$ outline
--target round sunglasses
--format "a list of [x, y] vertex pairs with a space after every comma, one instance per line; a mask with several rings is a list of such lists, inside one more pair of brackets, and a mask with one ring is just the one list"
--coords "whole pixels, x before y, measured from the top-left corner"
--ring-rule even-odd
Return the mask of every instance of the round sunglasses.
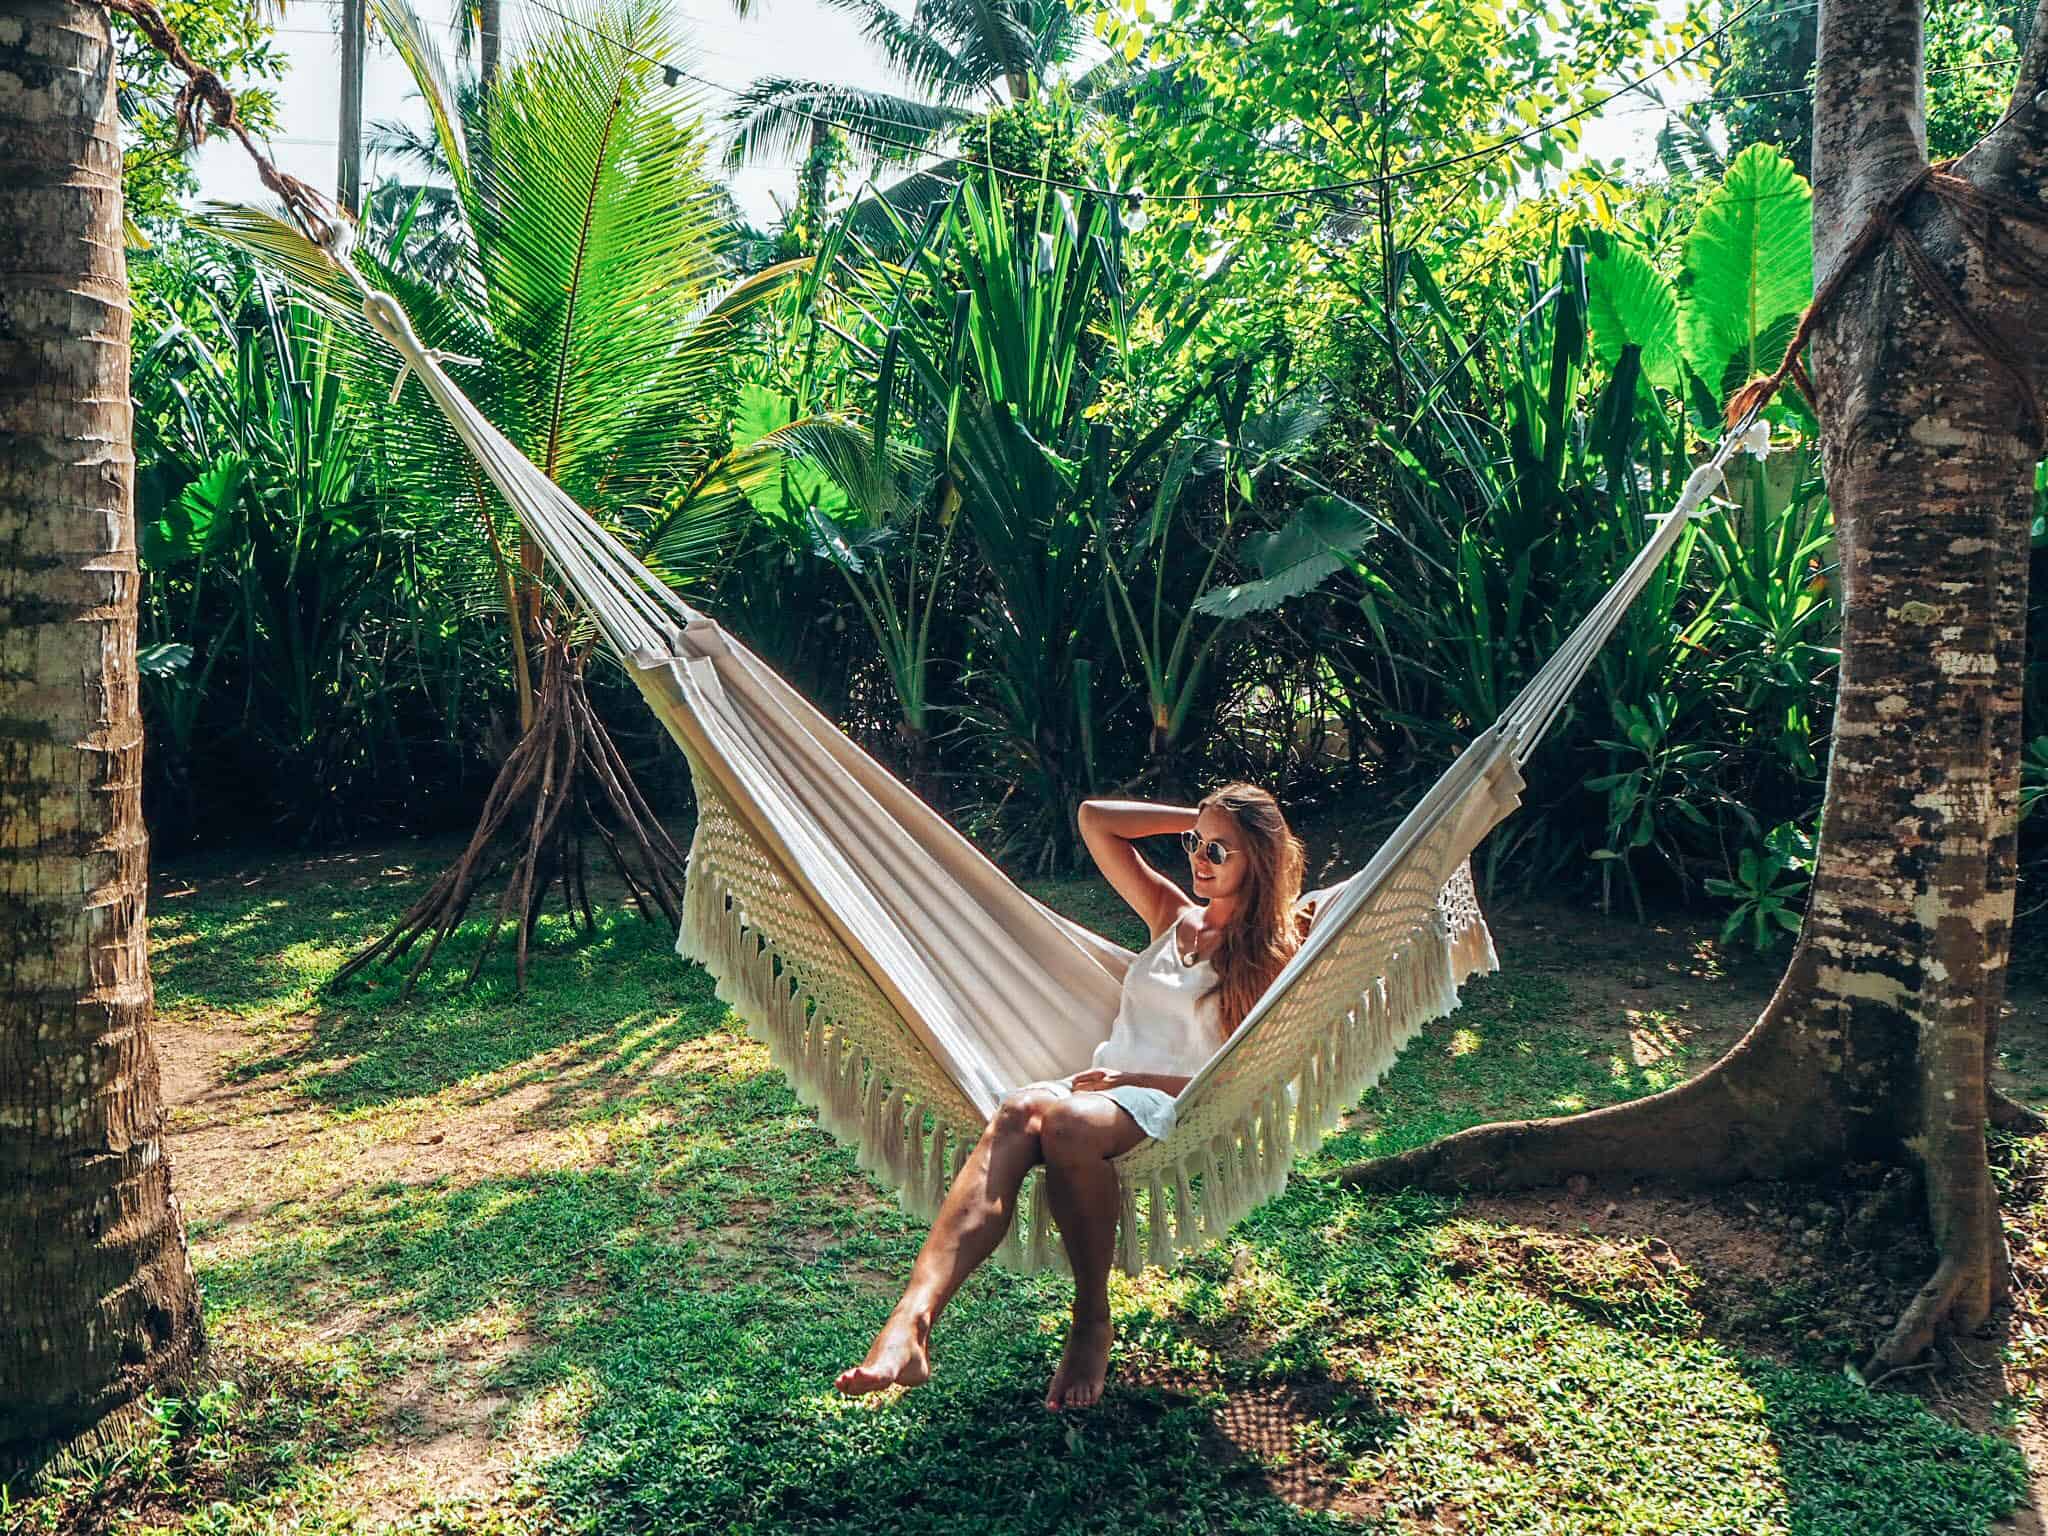
[[1200, 852], [1206, 861], [1214, 865], [1221, 866], [1232, 852], [1229, 846], [1213, 839], [1205, 841], [1192, 829], [1182, 831], [1179, 836], [1182, 847], [1190, 856]]

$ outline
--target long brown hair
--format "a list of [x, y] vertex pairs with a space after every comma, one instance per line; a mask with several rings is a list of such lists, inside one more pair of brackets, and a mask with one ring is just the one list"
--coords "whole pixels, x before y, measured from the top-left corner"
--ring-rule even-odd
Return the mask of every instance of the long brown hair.
[[1200, 801], [1198, 809], [1214, 806], [1230, 815], [1241, 833], [1236, 852], [1246, 860], [1246, 873], [1238, 891], [1241, 915], [1227, 927], [1213, 957], [1219, 981], [1211, 993], [1219, 998], [1219, 1018], [1225, 1039], [1235, 1031], [1300, 945], [1303, 934], [1296, 915], [1305, 868], [1305, 847], [1290, 828], [1274, 795], [1257, 785], [1232, 781], [1213, 790]]

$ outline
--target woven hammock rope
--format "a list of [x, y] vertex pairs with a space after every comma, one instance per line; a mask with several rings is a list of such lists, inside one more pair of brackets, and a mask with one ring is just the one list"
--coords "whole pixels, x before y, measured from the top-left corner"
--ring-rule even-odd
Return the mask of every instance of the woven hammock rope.
[[[677, 949], [714, 975], [718, 990], [828, 1130], [914, 1214], [931, 1217], [1007, 1090], [1076, 1070], [1108, 1034], [1130, 953], [1039, 904], [733, 637], [682, 600], [532, 464], [461, 394], [389, 294], [368, 292], [363, 311], [428, 392], [590, 615], [686, 756], [699, 802]], [[1244, 1022], [1178, 1096], [1176, 1128], [1120, 1157], [1117, 1265], [1130, 1274], [1217, 1237], [1284, 1186], [1295, 1157], [1312, 1149], [1422, 1025], [1456, 1008], [1461, 983], [1498, 965], [1467, 862], [1484, 835], [1519, 804], [1521, 768], [1614, 628], [1746, 440], [1748, 417], [1731, 428], [1623, 572], [1498, 721], [1477, 735], [1358, 874], [1318, 894], [1309, 936]], [[1039, 1174], [1031, 1175], [998, 1261], [1022, 1271], [1068, 1268]]]

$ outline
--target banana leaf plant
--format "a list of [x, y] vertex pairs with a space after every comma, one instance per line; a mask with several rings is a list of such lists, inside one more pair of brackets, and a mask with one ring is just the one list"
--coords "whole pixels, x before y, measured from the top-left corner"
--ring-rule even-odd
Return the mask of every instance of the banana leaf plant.
[[[1199, 704], [1209, 700], [1209, 664], [1243, 607], [1232, 599], [1242, 588], [1215, 579], [1247, 557], [1267, 572], [1285, 569], [1298, 577], [1307, 574], [1327, 553], [1320, 540], [1291, 538], [1288, 530], [1255, 533], [1260, 480], [1306, 448], [1327, 419], [1319, 403], [1305, 395], [1284, 395], [1265, 409], [1247, 410], [1256, 370], [1242, 363], [1214, 391], [1224, 438], [1181, 438], [1165, 463], [1149, 501], [1119, 527], [1096, 525], [1112, 625], [1122, 661], [1141, 683], [1150, 731], [1147, 765], [1135, 782], [1177, 793], [1185, 789], [1178, 767], [1185, 731]], [[1213, 516], [1199, 517], [1187, 503], [1213, 500]]]

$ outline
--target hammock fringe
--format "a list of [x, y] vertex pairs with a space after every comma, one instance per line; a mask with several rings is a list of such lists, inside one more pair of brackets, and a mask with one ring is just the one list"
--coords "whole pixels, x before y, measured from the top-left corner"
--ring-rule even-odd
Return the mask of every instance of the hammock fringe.
[[855, 1150], [857, 1165], [896, 1190], [902, 1209], [928, 1219], [935, 1214], [980, 1130], [943, 1120], [909, 1096], [906, 1071], [869, 1043], [871, 1035], [848, 1028], [805, 986], [799, 968], [749, 924], [723, 881], [692, 857], [675, 952], [702, 965], [715, 981], [715, 995], [741, 1018], [749, 1034], [767, 1047], [772, 1064], [788, 1078], [800, 1101], [817, 1113], [822, 1129]]
[[[1033, 1005], [1085, 998], [1088, 1021], [1103, 1011], [1121, 951], [1021, 894], [953, 829], [718, 625], [686, 603], [503, 436], [450, 379], [393, 296], [358, 283], [366, 316], [433, 400], [618, 655], [688, 759], [699, 802], [677, 948], [700, 962], [829, 1132], [856, 1145], [862, 1166], [895, 1183], [906, 1211], [933, 1214], [977, 1139], [993, 1078], [977, 1058], [972, 1086], [949, 1075], [988, 1041], [943, 1006], [909, 1018], [891, 1000], [907, 975], [956, 995], [985, 985], [989, 975], [955, 944], [924, 944], [918, 924], [958, 922], [985, 944], [1016, 937], [1039, 973]], [[1178, 1106], [1178, 1129], [1117, 1161], [1123, 1196], [1116, 1255], [1123, 1267], [1215, 1237], [1284, 1182], [1293, 1156], [1309, 1149], [1424, 1022], [1457, 1007], [1459, 983], [1498, 964], [1470, 885], [1468, 855], [1519, 802], [1521, 770], [1634, 600], [1709, 501], [1752, 422], [1746, 414], [1691, 473], [1672, 511], [1496, 722], [1480, 730], [1337, 898], [1340, 916], [1291, 963], [1291, 988], [1320, 989], [1282, 1012], [1277, 1002], [1223, 1051]], [[1003, 1255], [1023, 1267], [1064, 1262], [1043, 1193], [1034, 1182]], [[853, 838], [876, 845], [905, 841], [864, 875], [818, 865]], [[992, 1010], [999, 1032], [1040, 1023], [1009, 998]], [[1434, 892], [1413, 878], [1420, 867], [1446, 883]], [[1338, 963], [1348, 938], [1358, 939], [1349, 968]], [[1052, 1037], [1078, 1044], [1080, 1029]]]
[[[1476, 912], [1454, 932], [1441, 910], [1394, 949], [1383, 974], [1360, 991], [1349, 1009], [1313, 1035], [1286, 1087], [1264, 1095], [1222, 1133], [1183, 1148], [1177, 1139], [1144, 1144], [1119, 1162], [1120, 1202], [1114, 1263], [1127, 1274], [1170, 1262], [1176, 1253], [1221, 1239], [1238, 1220], [1284, 1190], [1295, 1158], [1339, 1125], [1345, 1108], [1376, 1083], [1420, 1027], [1457, 1009], [1464, 980], [1499, 968], [1491, 933]], [[918, 1100], [908, 1065], [880, 1044], [885, 1032], [837, 1017], [805, 983], [801, 959], [781, 951], [755, 927], [717, 870], [692, 850], [676, 951], [702, 964], [715, 980], [717, 998], [731, 1006], [828, 1133], [854, 1148], [858, 1166], [895, 1191], [901, 1209], [926, 1221], [934, 1217], [981, 1131]], [[1010, 1231], [993, 1257], [1014, 1271], [1071, 1273], [1040, 1169], [1026, 1178]]]

